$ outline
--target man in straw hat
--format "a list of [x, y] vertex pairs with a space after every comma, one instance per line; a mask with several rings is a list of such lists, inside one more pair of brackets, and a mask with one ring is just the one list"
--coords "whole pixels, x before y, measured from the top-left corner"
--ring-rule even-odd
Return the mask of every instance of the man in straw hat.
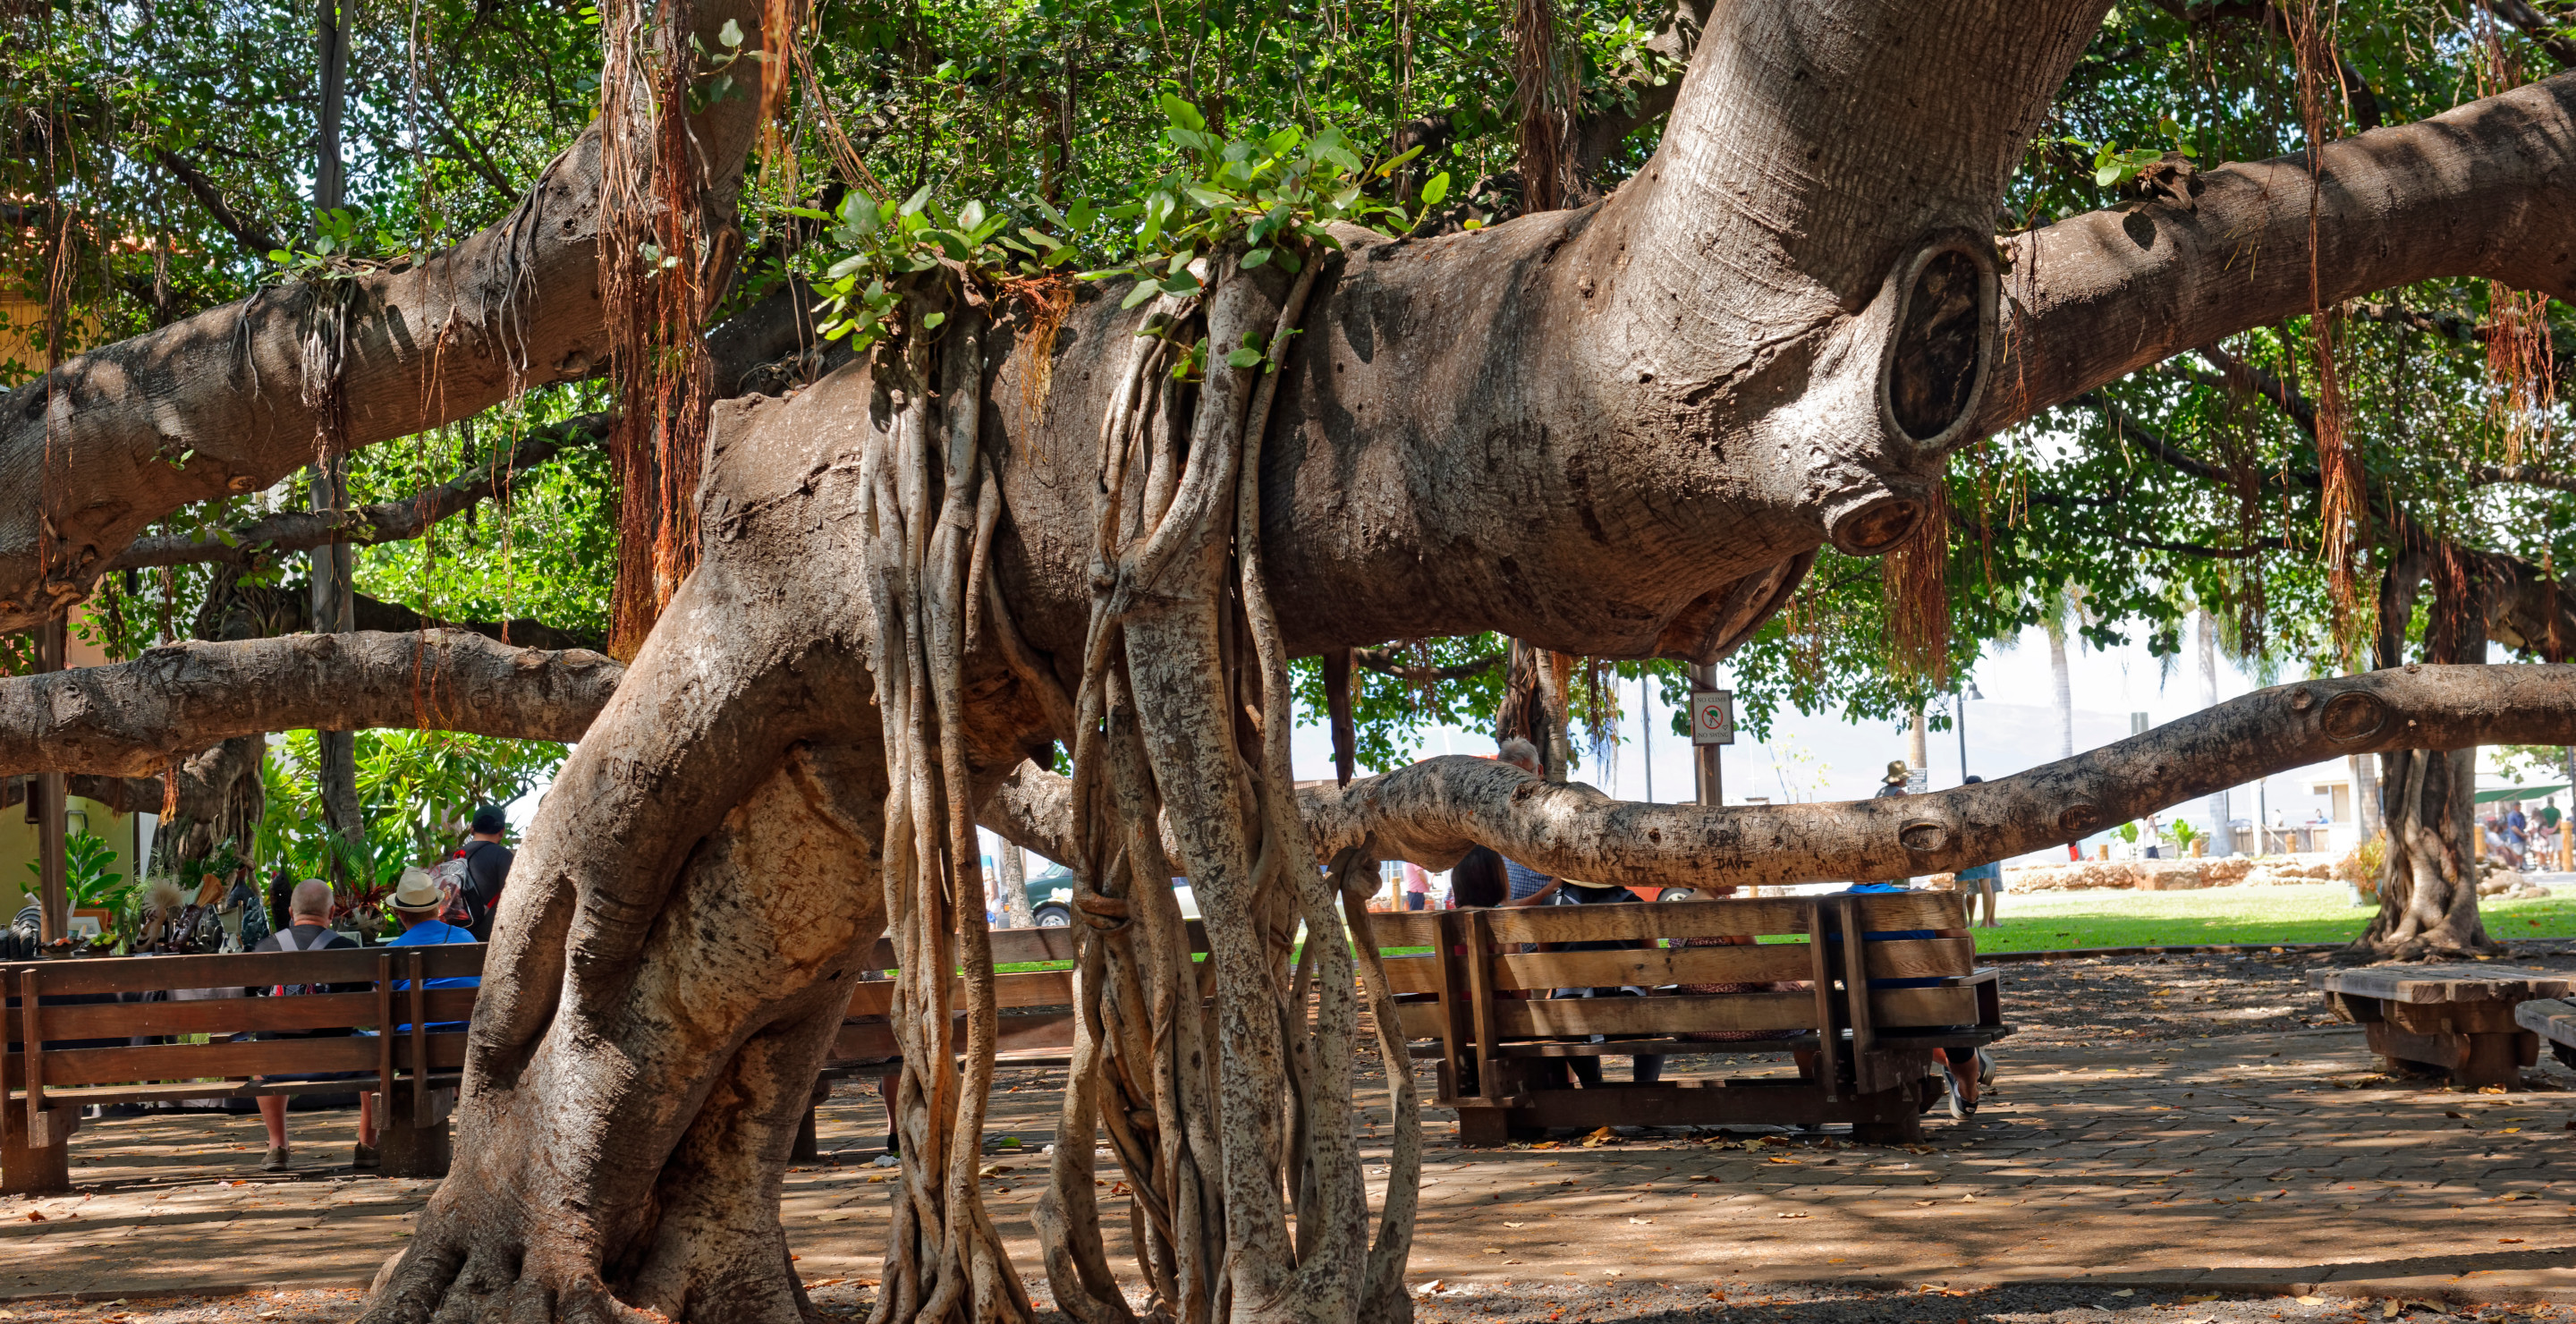
[[[474, 943], [478, 940], [468, 929], [445, 922], [440, 915], [448, 906], [447, 894], [426, 870], [406, 868], [391, 899], [393, 910], [404, 932], [386, 945], [393, 947]], [[371, 1091], [360, 1094], [359, 1137], [351, 1163], [352, 1169], [369, 1170], [379, 1168], [377, 1096]], [[479, 979], [470, 975], [426, 978], [424, 990], [479, 987]], [[461, 1032], [467, 1027], [463, 1021], [424, 1023], [426, 1034]], [[412, 1027], [408, 1023], [391, 1027], [392, 1034], [408, 1034]], [[396, 992], [408, 991], [409, 980], [398, 980], [393, 987]]]

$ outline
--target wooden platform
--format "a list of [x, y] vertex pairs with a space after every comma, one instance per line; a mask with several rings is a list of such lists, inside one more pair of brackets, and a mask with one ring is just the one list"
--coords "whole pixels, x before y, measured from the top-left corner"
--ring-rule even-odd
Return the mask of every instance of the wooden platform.
[[2522, 1069], [2537, 1064], [2540, 1036], [2517, 1021], [2517, 1010], [2522, 1004], [2564, 997], [2576, 989], [2576, 979], [2500, 964], [2385, 965], [2311, 972], [2309, 979], [2339, 1018], [2362, 1025], [2371, 1048], [2391, 1072], [2408, 1070], [2444, 1075], [2461, 1088], [2517, 1087]]

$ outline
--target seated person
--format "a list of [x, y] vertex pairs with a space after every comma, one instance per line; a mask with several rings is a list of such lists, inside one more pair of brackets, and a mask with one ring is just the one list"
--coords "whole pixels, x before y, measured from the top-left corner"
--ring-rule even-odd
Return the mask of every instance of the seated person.
[[[392, 898], [393, 910], [404, 931], [388, 947], [458, 944], [469, 944], [478, 941], [469, 929], [446, 923], [439, 917], [446, 904], [446, 895], [427, 872], [416, 867], [406, 869]], [[351, 1165], [354, 1170], [372, 1170], [381, 1166], [378, 1149], [377, 1094], [368, 1090], [360, 1095], [359, 1136]], [[423, 981], [424, 990], [479, 987], [479, 978], [472, 976], [429, 977]], [[425, 1033], [452, 1033], [466, 1030], [467, 1021], [426, 1022]], [[410, 1034], [411, 1026], [407, 1023], [394, 1026], [392, 1032], [399, 1035]], [[395, 992], [409, 991], [409, 979], [394, 982]]]
[[1505, 904], [1508, 899], [1508, 879], [1504, 860], [1488, 847], [1479, 846], [1467, 853], [1450, 871], [1450, 904], [1452, 908], [1489, 908]]
[[[294, 885], [289, 904], [290, 925], [272, 934], [253, 950], [259, 952], [315, 951], [358, 946], [354, 940], [330, 927], [337, 899], [329, 882], [310, 878]], [[287, 1096], [280, 1094], [261, 1094], [256, 1104], [267, 1134], [268, 1148], [261, 1166], [264, 1172], [282, 1172], [290, 1169], [290, 1154], [286, 1132]], [[362, 984], [341, 987], [328, 985], [282, 984], [261, 991], [276, 996], [365, 990], [371, 986]], [[350, 1036], [349, 1028], [260, 1032], [261, 1040], [277, 1040]], [[312, 1080], [350, 1078], [363, 1073], [323, 1073], [297, 1078]]]

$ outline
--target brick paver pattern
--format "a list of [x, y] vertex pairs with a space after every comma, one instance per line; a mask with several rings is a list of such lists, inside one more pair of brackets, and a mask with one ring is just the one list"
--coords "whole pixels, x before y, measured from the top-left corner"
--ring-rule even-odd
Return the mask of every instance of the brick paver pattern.
[[[1926, 1146], [1896, 1150], [1746, 1131], [1493, 1151], [1457, 1150], [1444, 1114], [1434, 1114], [1413, 1267], [1417, 1280], [1532, 1283], [1617, 1276], [1672, 1281], [1894, 1277], [1958, 1283], [2130, 1274], [2239, 1283], [2421, 1278], [2454, 1286], [2576, 1288], [2576, 1077], [2552, 1062], [2527, 1073], [2532, 1092], [2480, 1095], [2384, 1077], [2350, 1027], [2094, 1047], [2003, 1048], [2000, 1091], [1969, 1126], [1934, 1113]], [[350, 1114], [296, 1114], [300, 1175], [263, 1176], [256, 1118], [206, 1115], [90, 1121], [74, 1142], [76, 1194], [0, 1200], [0, 1298], [46, 1293], [132, 1293], [254, 1284], [363, 1285], [402, 1241], [435, 1183], [346, 1174]], [[782, 1216], [809, 1282], [875, 1278], [890, 1196], [888, 1171], [868, 1166], [884, 1126], [872, 1089], [845, 1085], [820, 1119], [825, 1161], [789, 1173]], [[1061, 1073], [1005, 1071], [998, 1086], [986, 1193], [1034, 1290], [1045, 1288], [1028, 1216], [1042, 1190]], [[1780, 1057], [1674, 1059], [1672, 1073], [1784, 1070]], [[1371, 1086], [1373, 1183], [1385, 1173], [1386, 1096]], [[1104, 1201], [1115, 1263], [1126, 1264], [1124, 1199]]]

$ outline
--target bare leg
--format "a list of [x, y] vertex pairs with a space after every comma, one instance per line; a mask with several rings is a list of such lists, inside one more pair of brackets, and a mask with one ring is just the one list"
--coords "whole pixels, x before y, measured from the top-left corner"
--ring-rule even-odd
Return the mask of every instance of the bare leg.
[[1979, 1072], [1974, 1048], [1938, 1049], [1950, 1074], [1953, 1086], [1962, 1102], [1973, 1109], [1979, 1097]]
[[257, 1107], [267, 1133], [268, 1147], [273, 1150], [285, 1150], [288, 1146], [286, 1127], [287, 1097], [283, 1095], [262, 1095], [257, 1098]]

